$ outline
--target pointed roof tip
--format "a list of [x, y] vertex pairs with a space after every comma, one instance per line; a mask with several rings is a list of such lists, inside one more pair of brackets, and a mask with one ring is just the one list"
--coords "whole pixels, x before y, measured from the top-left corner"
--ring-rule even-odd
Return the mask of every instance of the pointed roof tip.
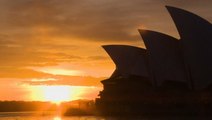
[[[173, 17], [173, 14], [179, 13], [180, 12], [192, 13], [184, 9], [178, 8], [178, 7], [168, 6], [166, 5], [165, 7], [166, 7], [167, 10], [171, 16], [171, 17]], [[193, 13], [192, 14], [193, 14]]]
[[111, 47], [112, 46], [116, 46], [114, 45], [110, 45], [112, 44], [108, 45], [102, 45], [102, 47], [107, 53], [108, 51]]
[[169, 6], [167, 5], [165, 6], [168, 11], [171, 15], [176, 13], [179, 12], [183, 12], [196, 15], [196, 14], [193, 13], [187, 10], [180, 8], [172, 6]]
[[138, 29], [139, 32], [156, 32], [156, 31], [145, 29]]
[[141, 28], [142, 29], [138, 29], [138, 31], [141, 35], [145, 30]]
[[[168, 6], [168, 5], [165, 5], [166, 9], [169, 11], [174, 9], [177, 9], [177, 10], [184, 10], [173, 6]], [[185, 11], [185, 10], [184, 11]]]
[[106, 48], [116, 46], [128, 46], [130, 45], [125, 45], [113, 44], [105, 44], [107, 45], [102, 45], [103, 48]]
[[193, 22], [191, 21], [194, 21], [206, 24], [211, 24], [209, 21], [196, 14], [185, 9], [180, 8], [171, 6], [167, 6], [167, 5], [165, 6], [172, 18], [175, 23], [176, 26], [178, 26], [178, 24], [182, 24], [186, 22], [183, 21], [187, 20], [187, 22], [189, 21]]
[[142, 35], [146, 33], [153, 32], [152, 30], [142, 29], [138, 29], [139, 33]]
[[131, 48], [139, 50], [141, 53], [145, 53], [146, 52], [146, 48], [139, 47], [135, 46], [128, 45], [116, 44], [118, 45], [114, 44], [111, 44], [107, 45], [102, 45], [102, 48], [107, 52], [111, 50], [111, 48], [122, 49], [127, 49]]
[[145, 29], [139, 28], [138, 30], [139, 32], [143, 32], [147, 30]]
[[180, 14], [183, 15], [192, 16], [192, 15], [204, 20], [206, 21], [208, 21], [198, 15], [185, 9], [180, 8], [171, 6], [166, 6], [168, 5], [165, 6], [168, 11], [172, 17], [173, 16], [176, 14]]
[[104, 49], [106, 49], [107, 45], [102, 45], [101, 47]]
[[102, 45], [102, 47], [107, 53], [108, 51], [112, 46], [116, 46], [117, 45], [110, 44], [108, 45]]
[[146, 41], [150, 41], [152, 39], [153, 40], [157, 40], [159, 38], [164, 39], [166, 42], [166, 40], [173, 41], [178, 41], [178, 39], [170, 35], [163, 33], [151, 30], [141, 30], [140, 32], [139, 30], [142, 40], [143, 38], [143, 40], [146, 46]]
[[102, 48], [103, 46], [103, 48], [109, 45], [101, 45]]
[[168, 9], [173, 8], [175, 8], [175, 7], [167, 5], [164, 6]]
[[[171, 38], [175, 38], [169, 35], [166, 34], [165, 33], [157, 32], [157, 31], [153, 31], [153, 30], [139, 29], [139, 31], [141, 35], [151, 35], [152, 36], [152, 34], [155, 34], [156, 35], [156, 34], [162, 36], [163, 35], [163, 36], [166, 36]], [[175, 39], [176, 39], [176, 38]]]

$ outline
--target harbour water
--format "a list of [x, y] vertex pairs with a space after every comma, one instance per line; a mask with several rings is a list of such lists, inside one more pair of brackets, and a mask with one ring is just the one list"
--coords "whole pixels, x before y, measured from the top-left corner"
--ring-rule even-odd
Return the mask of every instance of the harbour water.
[[56, 117], [52, 116], [10, 116], [6, 117], [0, 117], [0, 120], [106, 120], [102, 118], [89, 116], [90, 117], [60, 117], [54, 116]]
[[0, 120], [106, 120], [106, 119], [102, 117], [92, 116], [77, 116], [69, 117], [61, 116], [50, 113], [46, 114], [45, 112], [45, 114], [36, 112], [0, 112]]
[[55, 114], [50, 113], [48, 114], [45, 113], [45, 114], [38, 112], [0, 112], [0, 120], [201, 120], [211, 120], [211, 117], [196, 117], [182, 116], [178, 116], [172, 117], [174, 116], [159, 117], [153, 116], [149, 118], [145, 117], [111, 117], [92, 116], [72, 116], [68, 117], [64, 116], [60, 116]]

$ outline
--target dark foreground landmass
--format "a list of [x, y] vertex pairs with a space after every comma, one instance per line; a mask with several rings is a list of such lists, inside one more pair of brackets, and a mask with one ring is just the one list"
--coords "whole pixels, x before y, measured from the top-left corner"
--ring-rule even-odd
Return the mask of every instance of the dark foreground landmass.
[[49, 102], [32, 101], [0, 101], [0, 112], [16, 112], [31, 111], [41, 111], [45, 110], [48, 111], [52, 111], [56, 110], [56, 105]]
[[62, 115], [69, 116], [85, 116], [96, 115], [96, 109], [94, 101], [90, 100], [76, 100], [74, 101], [64, 102], [59, 105], [50, 102], [32, 101], [0, 101], [0, 112], [27, 112], [31, 111], [33, 112], [46, 111], [50, 111], [54, 112], [55, 111], [61, 113]]

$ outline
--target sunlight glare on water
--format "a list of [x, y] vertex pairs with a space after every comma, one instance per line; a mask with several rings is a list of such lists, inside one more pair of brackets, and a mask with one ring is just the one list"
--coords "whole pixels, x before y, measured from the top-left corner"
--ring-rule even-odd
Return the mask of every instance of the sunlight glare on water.
[[48, 116], [44, 117], [46, 116], [41, 117], [43, 116], [38, 117], [28, 116], [18, 116], [14, 117], [16, 116], [13, 116], [9, 117], [0, 117], [0, 120], [115, 120], [113, 119], [106, 119], [98, 117], [93, 116], [91, 117], [85, 117], [87, 116], [83, 117], [57, 117], [59, 116], [55, 117], [46, 117]]
[[[124, 117], [109, 117], [91, 116], [67, 116], [69, 117], [63, 116], [59, 116], [54, 114], [50, 115], [38, 115], [36, 114], [32, 115], [31, 112], [0, 112], [0, 120], [192, 120], [196, 119], [195, 117], [183, 116], [175, 116], [169, 117], [171, 116], [163, 117], [147, 118], [139, 116], [141, 117], [132, 116], [130, 117], [122, 116]], [[202, 118], [200, 117], [201, 120], [211, 120], [211, 117], [207, 118]]]

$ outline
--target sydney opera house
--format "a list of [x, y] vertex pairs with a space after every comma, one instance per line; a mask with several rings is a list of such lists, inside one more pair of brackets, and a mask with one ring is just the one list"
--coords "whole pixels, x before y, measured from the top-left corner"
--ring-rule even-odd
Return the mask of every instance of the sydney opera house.
[[99, 94], [99, 98], [96, 99], [96, 106], [105, 114], [111, 115], [114, 114], [160, 114], [210, 114], [212, 110], [212, 91], [211, 93], [212, 78], [212, 24], [199, 16], [185, 10], [169, 6], [166, 7], [172, 18], [176, 26], [180, 36], [180, 40], [166, 34], [154, 31], [142, 29], [139, 30], [141, 36], [145, 44], [146, 49], [125, 45], [104, 45], [103, 47], [115, 64], [116, 68], [111, 77], [105, 80], [101, 81], [103, 85], [103, 90]]

